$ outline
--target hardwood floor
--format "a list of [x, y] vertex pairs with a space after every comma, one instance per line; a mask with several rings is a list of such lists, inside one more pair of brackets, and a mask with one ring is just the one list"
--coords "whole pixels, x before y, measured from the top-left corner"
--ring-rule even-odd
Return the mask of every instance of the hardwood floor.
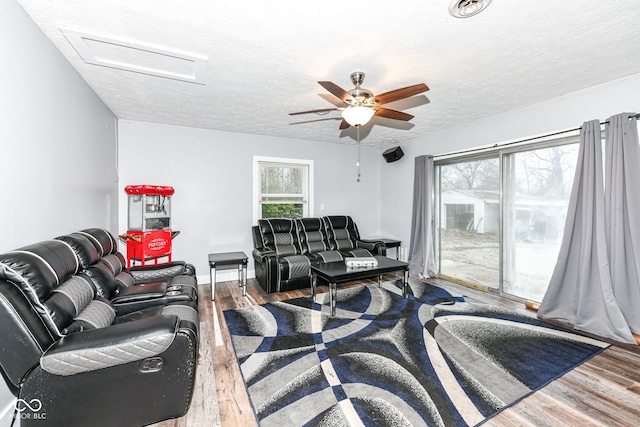
[[[640, 424], [640, 348], [628, 345], [613, 345], [603, 352], [487, 421], [485, 426], [636, 426]], [[258, 425], [253, 412], [234, 353], [222, 312], [227, 309], [310, 295], [310, 289], [274, 294], [265, 294], [254, 279], [248, 280], [247, 297], [243, 297], [237, 281], [217, 283], [215, 305], [210, 298], [210, 285], [199, 285], [199, 306], [201, 322], [201, 346], [193, 399], [188, 414], [178, 419], [169, 420], [153, 425], [157, 427], [213, 426], [234, 427], [249, 427]], [[454, 295], [461, 295], [481, 302], [501, 306], [535, 317], [535, 313], [525, 308], [524, 304], [499, 296], [434, 278], [433, 283], [446, 289]], [[326, 292], [328, 287], [318, 287], [318, 293]], [[351, 286], [357, 285], [372, 281], [363, 281]]]

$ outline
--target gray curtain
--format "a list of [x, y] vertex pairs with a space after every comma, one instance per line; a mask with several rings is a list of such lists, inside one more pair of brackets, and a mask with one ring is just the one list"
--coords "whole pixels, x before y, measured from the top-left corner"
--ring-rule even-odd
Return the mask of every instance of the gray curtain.
[[638, 137], [637, 120], [634, 113], [625, 113], [611, 117], [605, 127], [605, 212], [608, 253], [613, 289], [618, 304], [632, 332], [640, 335], [640, 190], [640, 148]]
[[605, 203], [603, 164], [600, 123], [596, 120], [583, 123], [580, 135], [580, 144], [577, 167], [567, 213], [564, 234], [556, 266], [552, 275], [549, 286], [538, 311], [539, 317], [556, 319], [572, 324], [578, 329], [626, 343], [636, 343], [615, 294], [609, 260], [609, 249]]
[[437, 276], [437, 267], [435, 261], [433, 230], [433, 190], [434, 184], [433, 173], [433, 156], [422, 155], [415, 158], [413, 198], [413, 205], [409, 254], [408, 258], [410, 277], [416, 278], [433, 277]]

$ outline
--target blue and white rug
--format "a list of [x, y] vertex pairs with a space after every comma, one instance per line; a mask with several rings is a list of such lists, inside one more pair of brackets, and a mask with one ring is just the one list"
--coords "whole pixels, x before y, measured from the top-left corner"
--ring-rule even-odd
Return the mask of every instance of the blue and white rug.
[[398, 287], [391, 283], [339, 289], [336, 317], [329, 317], [328, 294], [319, 294], [315, 303], [308, 297], [224, 311], [225, 318], [252, 403], [261, 426], [457, 426], [476, 425], [602, 351], [608, 344], [550, 326], [510, 311], [483, 304], [466, 302], [438, 287], [412, 281], [410, 298], [401, 298]]

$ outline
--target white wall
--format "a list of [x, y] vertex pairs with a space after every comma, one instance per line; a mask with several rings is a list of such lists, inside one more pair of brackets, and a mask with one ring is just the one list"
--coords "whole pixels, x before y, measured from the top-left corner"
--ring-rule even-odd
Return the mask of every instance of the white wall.
[[0, 252], [90, 226], [98, 226], [116, 230], [118, 207], [115, 144], [115, 117], [14, 0], [0, 2], [0, 55], [2, 62], [0, 69], [1, 94], [0, 99], [0, 175], [2, 182], [2, 208], [0, 212], [0, 225], [1, 229]]
[[604, 120], [613, 115], [624, 112], [640, 112], [640, 74], [540, 103], [521, 110], [509, 112], [445, 131], [402, 145], [405, 157], [399, 161], [382, 168], [382, 202], [381, 225], [382, 234], [402, 240], [404, 246], [409, 247], [413, 192], [413, 180], [415, 157], [426, 154], [435, 155], [476, 147], [493, 145], [573, 128], [581, 126], [583, 122], [594, 119]]
[[[0, 111], [0, 172], [2, 203], [0, 211], [0, 253], [25, 245], [90, 226], [100, 226], [116, 230], [118, 208], [115, 145], [115, 123], [113, 115], [14, 0], [0, 2]], [[0, 425], [10, 425], [13, 414], [14, 397], [0, 380]]]
[[[243, 251], [249, 256], [249, 277], [253, 276], [251, 225], [255, 225], [252, 217], [253, 201], [253, 156], [264, 156], [313, 160], [315, 172], [314, 216], [337, 214], [352, 215], [362, 235], [377, 235], [380, 231], [380, 148], [362, 148], [362, 182], [356, 182], [357, 146], [327, 143], [207, 130], [120, 120], [119, 124], [120, 202], [120, 234], [127, 229], [125, 186], [144, 184], [173, 186], [176, 190], [172, 200], [172, 228], [181, 232], [173, 241], [173, 258], [195, 263], [200, 283], [209, 283], [207, 255], [214, 252]], [[232, 279], [234, 274], [222, 272], [217, 281]], [[320, 212], [321, 203], [326, 208]]]

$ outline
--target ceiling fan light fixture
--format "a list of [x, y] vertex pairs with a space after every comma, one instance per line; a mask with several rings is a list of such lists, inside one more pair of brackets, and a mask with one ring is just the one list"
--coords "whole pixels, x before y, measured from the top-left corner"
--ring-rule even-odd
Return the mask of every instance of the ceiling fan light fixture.
[[366, 124], [373, 116], [375, 112], [372, 108], [364, 106], [356, 106], [358, 105], [345, 108], [342, 112], [342, 116], [344, 120], [352, 126], [360, 126]]
[[453, 0], [449, 7], [449, 12], [453, 17], [460, 18], [465, 18], [477, 15], [479, 13], [488, 7], [492, 0]]

